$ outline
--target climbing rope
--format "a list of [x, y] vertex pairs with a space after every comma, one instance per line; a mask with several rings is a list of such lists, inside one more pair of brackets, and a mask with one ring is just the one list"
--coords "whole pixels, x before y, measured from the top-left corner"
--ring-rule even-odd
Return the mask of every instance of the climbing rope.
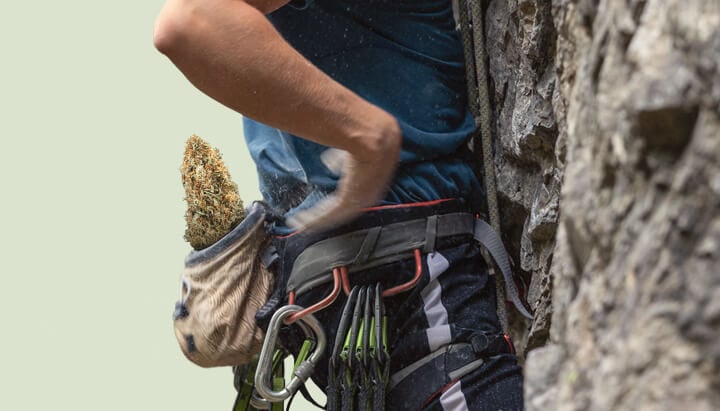
[[[459, 5], [460, 30], [464, 47], [468, 96], [470, 109], [475, 121], [476, 128], [480, 133], [481, 145], [475, 137], [475, 152], [480, 144], [483, 158], [484, 170], [484, 180], [486, 191], [490, 224], [497, 233], [501, 232], [495, 175], [491, 126], [491, 111], [488, 87], [488, 76], [485, 64], [486, 59], [482, 10], [480, 0], [462, 0]], [[505, 285], [502, 276], [495, 276], [497, 304], [497, 312], [503, 331], [508, 333], [508, 323], [507, 310], [505, 304]]]

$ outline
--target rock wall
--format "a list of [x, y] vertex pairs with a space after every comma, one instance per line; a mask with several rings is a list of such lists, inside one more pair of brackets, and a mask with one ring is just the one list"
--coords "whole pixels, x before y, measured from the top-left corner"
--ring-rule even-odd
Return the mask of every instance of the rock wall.
[[497, 137], [496, 158], [504, 233], [517, 267], [530, 283], [529, 301], [537, 316], [527, 335], [515, 336], [526, 349], [526, 403], [529, 410], [633, 410], [716, 409], [720, 401], [720, 116], [720, 0], [556, 0], [552, 1], [494, 0], [489, 2], [485, 19]]
[[530, 325], [518, 316], [511, 317], [512, 334], [521, 354], [527, 349], [544, 344], [549, 334], [552, 283], [549, 274], [559, 214], [558, 209], [566, 140], [562, 102], [556, 99], [558, 83], [555, 67], [555, 52], [557, 37], [552, 18], [551, 2], [498, 0], [489, 2], [485, 16], [486, 40], [490, 77], [490, 98], [495, 111], [494, 116], [496, 136], [495, 156], [499, 202], [504, 239], [514, 263], [515, 272], [522, 278], [530, 305], [535, 312], [535, 321]]

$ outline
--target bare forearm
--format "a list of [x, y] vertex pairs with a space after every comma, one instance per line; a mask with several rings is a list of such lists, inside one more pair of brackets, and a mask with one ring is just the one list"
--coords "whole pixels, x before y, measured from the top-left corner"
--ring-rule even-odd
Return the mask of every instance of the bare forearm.
[[[382, 110], [365, 101], [320, 71], [286, 43], [258, 9], [240, 0], [169, 0], [156, 25], [156, 44], [188, 78], [196, 87], [223, 104], [250, 118], [319, 143], [350, 151], [361, 157], [369, 156], [383, 144], [382, 134], [397, 133], [395, 120]], [[270, 7], [286, 1], [265, 3]]]

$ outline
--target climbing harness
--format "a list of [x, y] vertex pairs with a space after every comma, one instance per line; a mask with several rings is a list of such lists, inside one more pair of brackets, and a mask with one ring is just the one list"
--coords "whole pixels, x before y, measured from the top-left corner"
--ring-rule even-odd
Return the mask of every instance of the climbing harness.
[[[349, 287], [348, 273], [362, 271], [407, 258], [416, 258], [416, 276], [407, 283], [385, 290], [382, 294], [387, 297], [414, 287], [421, 275], [421, 266], [420, 259], [421, 251], [427, 253], [433, 251], [438, 240], [450, 237], [466, 235], [471, 236], [486, 249], [499, 268], [504, 278], [508, 294], [518, 311], [529, 319], [533, 317], [523, 305], [513, 279], [508, 255], [500, 237], [490, 225], [473, 214], [464, 212], [455, 212], [422, 218], [354, 231], [317, 242], [300, 253], [294, 263], [287, 284], [286, 289], [291, 301], [314, 287], [334, 281], [333, 291], [324, 299], [305, 311], [313, 312], [327, 306], [333, 302], [342, 287], [347, 294]], [[326, 267], [334, 267], [332, 275], [328, 274]]]
[[[388, 340], [388, 321], [385, 314], [384, 299], [412, 289], [420, 282], [424, 270], [422, 255], [435, 252], [438, 244], [473, 239], [488, 251], [504, 276], [510, 278], [510, 264], [501, 240], [490, 225], [474, 214], [462, 211], [461, 201], [449, 199], [406, 205], [391, 215], [382, 214], [393, 223], [357, 229], [319, 240], [312, 239], [298, 245], [296, 254], [283, 254], [291, 264], [284, 267], [278, 284], [288, 304], [276, 309], [267, 328], [267, 334], [255, 375], [256, 396], [272, 404], [289, 399], [312, 373], [324, 351], [326, 342], [323, 329], [314, 315], [335, 303], [342, 293], [347, 296], [337, 321], [333, 343], [327, 354], [327, 409], [332, 411], [383, 410], [388, 392], [393, 397], [412, 388], [417, 377], [415, 370], [437, 367], [437, 379], [423, 383], [444, 385], [483, 365], [483, 358], [510, 352], [510, 345], [501, 334], [476, 336], [472, 343], [455, 344], [436, 351], [437, 357], [409, 365], [390, 376], [390, 358]], [[279, 331], [284, 327], [299, 327], [305, 334], [305, 343], [301, 350], [292, 381], [284, 386], [271, 386], [272, 363], [269, 359], [276, 348]], [[415, 272], [400, 284], [354, 281], [353, 274], [400, 261], [414, 262]], [[323, 286], [330, 291], [303, 307], [297, 304], [298, 299], [307, 300], [306, 292]], [[529, 317], [529, 313], [522, 304], [512, 281], [506, 281], [508, 292], [520, 312]], [[407, 219], [397, 222], [397, 214]]]

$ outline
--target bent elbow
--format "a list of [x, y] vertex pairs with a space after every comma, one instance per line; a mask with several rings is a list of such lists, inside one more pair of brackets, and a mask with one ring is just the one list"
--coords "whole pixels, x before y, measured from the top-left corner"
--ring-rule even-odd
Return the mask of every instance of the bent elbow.
[[179, 17], [164, 12], [160, 14], [156, 20], [154, 28], [153, 39], [154, 47], [163, 54], [169, 56], [176, 52], [180, 49], [184, 38], [186, 38], [186, 29], [183, 29], [183, 24], [179, 21]]
[[171, 58], [191, 47], [194, 39], [202, 35], [201, 29], [208, 26], [208, 12], [204, 5], [192, 1], [182, 0], [168, 0], [156, 19], [154, 27], [153, 42], [156, 49], [167, 56]]

